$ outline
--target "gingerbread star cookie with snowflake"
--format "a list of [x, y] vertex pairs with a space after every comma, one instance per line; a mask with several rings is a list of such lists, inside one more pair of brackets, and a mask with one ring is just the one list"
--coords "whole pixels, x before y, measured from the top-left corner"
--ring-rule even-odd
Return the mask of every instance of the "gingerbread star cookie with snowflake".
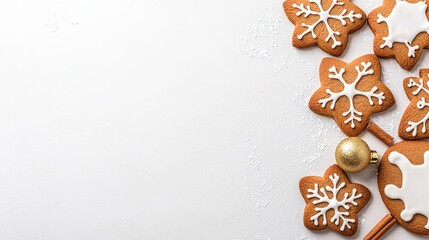
[[385, 0], [382, 6], [372, 11], [368, 16], [368, 22], [374, 34], [374, 53], [380, 57], [387, 58], [395, 58], [401, 67], [407, 70], [411, 70], [415, 66], [419, 59], [424, 48], [429, 48], [429, 22], [428, 17], [429, 15], [427, 2], [422, 0]]
[[426, 138], [429, 138], [429, 132], [427, 126], [429, 118], [429, 69], [421, 69], [420, 72], [420, 77], [413, 77], [405, 78], [403, 83], [405, 92], [406, 92], [407, 96], [411, 102], [402, 117], [399, 128], [399, 136], [406, 140], [414, 140]]
[[304, 224], [308, 229], [315, 230], [321, 230], [329, 228], [341, 234], [348, 236], [354, 235], [358, 228], [358, 212], [367, 204], [371, 197], [370, 191], [363, 185], [351, 183], [346, 175], [339, 166], [333, 164], [325, 173], [324, 177], [309, 176], [301, 179], [299, 185], [301, 193], [307, 204], [305, 208], [304, 217]]
[[336, 56], [340, 56], [346, 48], [349, 34], [354, 32], [361, 28], [366, 23], [366, 15], [359, 7], [347, 0], [286, 0], [283, 5], [285, 13], [289, 19], [295, 26], [295, 30], [293, 34], [293, 46], [299, 48], [305, 48], [316, 45], [329, 54]]
[[339, 127], [347, 136], [354, 137], [359, 135], [368, 126], [372, 114], [384, 111], [390, 108], [395, 102], [393, 95], [389, 89], [380, 81], [381, 75], [381, 67], [378, 58], [374, 55], [365, 55], [349, 63], [333, 58], [327, 58], [323, 59], [319, 70], [321, 86], [313, 95], [310, 100], [309, 106], [312, 111], [321, 115], [333, 117]]

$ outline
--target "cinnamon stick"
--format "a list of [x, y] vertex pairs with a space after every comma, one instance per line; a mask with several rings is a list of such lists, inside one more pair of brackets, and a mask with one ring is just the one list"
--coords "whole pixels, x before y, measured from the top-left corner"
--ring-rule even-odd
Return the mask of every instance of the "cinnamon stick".
[[397, 222], [395, 218], [390, 214], [387, 214], [364, 238], [364, 240], [377, 240], [381, 237]]
[[374, 122], [370, 122], [368, 126], [367, 125], [367, 130], [371, 133], [378, 138], [389, 147], [393, 145], [394, 143], [394, 139], [391, 135], [386, 132], [376, 124]]

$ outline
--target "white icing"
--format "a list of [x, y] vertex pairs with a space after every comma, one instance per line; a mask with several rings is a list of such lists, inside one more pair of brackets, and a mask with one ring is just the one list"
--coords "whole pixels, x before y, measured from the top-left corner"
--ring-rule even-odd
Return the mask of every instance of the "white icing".
[[[429, 110], [426, 115], [420, 120], [417, 122], [408, 121], [409, 128], [406, 128], [406, 132], [412, 132], [413, 137], [417, 137], [418, 128], [421, 124], [422, 126], [422, 131], [421, 129], [422, 134], [427, 132], [426, 123], [429, 118]], [[419, 83], [415, 82], [412, 78], [410, 81], [408, 85], [407, 86], [408, 88], [417, 87], [417, 89], [411, 93], [415, 96], [418, 95], [422, 90], [428, 94], [429, 94], [429, 89], [426, 88], [424, 84], [423, 79], [420, 79]], [[429, 102], [426, 102], [426, 98], [422, 97], [420, 101], [418, 101], [416, 105], [419, 110], [423, 110], [427, 107], [429, 107]], [[427, 83], [426, 81], [426, 85], [429, 85], [428, 81]]]
[[412, 42], [419, 33], [424, 32], [429, 32], [429, 22], [426, 15], [426, 11], [427, 7], [426, 2], [409, 3], [409, 2], [400, 0], [396, 0], [396, 4], [389, 16], [385, 17], [378, 13], [378, 23], [384, 22], [388, 25], [389, 35], [382, 39], [386, 42], [379, 47], [382, 48], [386, 47], [392, 48], [394, 42], [403, 43], [407, 46], [408, 50], [408, 57], [415, 57], [415, 51], [420, 48], [418, 45], [414, 46], [411, 46]]
[[371, 75], [375, 72], [371, 69], [372, 63], [370, 62], [362, 62], [363, 69], [361, 71], [359, 66], [356, 66], [355, 68], [358, 74], [356, 79], [350, 84], [349, 84], [344, 80], [343, 75], [345, 73], [345, 69], [341, 68], [339, 72], [338, 72], [336, 67], [334, 66], [329, 69], [330, 73], [332, 73], [329, 77], [330, 79], [337, 80], [341, 82], [344, 88], [341, 92], [336, 93], [327, 88], [326, 92], [331, 96], [329, 98], [323, 99], [318, 101], [324, 109], [328, 103], [332, 101], [331, 105], [331, 109], [335, 109], [335, 106], [338, 99], [344, 96], [348, 98], [349, 102], [349, 110], [343, 113], [343, 117], [350, 116], [344, 123], [348, 124], [351, 123], [351, 127], [355, 129], [355, 120], [361, 123], [361, 118], [360, 118], [363, 114], [357, 110], [356, 110], [354, 102], [354, 97], [359, 95], [367, 97], [370, 104], [372, 107], [374, 104], [373, 98], [378, 98], [378, 104], [382, 105], [383, 101], [385, 98], [383, 91], [377, 94], [375, 93], [378, 89], [375, 85], [371, 91], [367, 92], [361, 91], [356, 89], [356, 86], [363, 77], [367, 75]]
[[[403, 201], [405, 208], [401, 213], [401, 218], [405, 221], [411, 221], [415, 214], [420, 214], [428, 218], [429, 216], [429, 206], [428, 202], [429, 194], [428, 184], [429, 180], [429, 151], [424, 152], [424, 163], [421, 165], [414, 165], [401, 153], [394, 151], [389, 154], [389, 162], [399, 167], [402, 173], [402, 187], [400, 188], [392, 184], [387, 185], [384, 190], [387, 197], [394, 199], [399, 199]], [[425, 229], [429, 229], [429, 220], [425, 226]]]
[[[344, 231], [346, 226], [349, 229], [351, 229], [351, 223], [355, 223], [355, 219], [346, 218], [351, 214], [347, 211], [340, 211], [340, 207], [345, 210], [350, 210], [351, 205], [356, 206], [358, 205], [356, 200], [362, 197], [362, 194], [356, 194], [358, 192], [354, 187], [350, 196], [348, 192], [345, 193], [342, 200], [338, 200], [338, 192], [346, 186], [346, 183], [343, 181], [339, 183], [340, 177], [336, 174], [328, 176], [332, 182], [334, 186], [326, 186], [326, 190], [323, 188], [319, 188], [317, 183], [314, 185], [314, 189], [308, 189], [309, 195], [307, 195], [307, 199], [317, 198], [312, 203], [316, 205], [323, 203], [328, 204], [324, 207], [316, 207], [315, 209], [318, 213], [312, 216], [310, 219], [316, 227], [319, 225], [319, 218], [323, 216], [323, 221], [322, 223], [325, 227], [327, 224], [327, 212], [330, 210], [334, 210], [334, 214], [330, 221], [331, 222], [338, 226], [342, 222], [340, 229], [342, 231]], [[332, 198], [325, 192], [327, 191], [332, 193]]]
[[300, 11], [296, 13], [297, 17], [302, 15], [306, 18], [311, 15], [318, 15], [319, 19], [315, 22], [313, 24], [309, 25], [302, 23], [302, 27], [303, 26], [308, 28], [303, 33], [298, 36], [298, 39], [301, 39], [310, 32], [315, 40], [317, 36], [314, 31], [315, 27], [320, 23], [324, 23], [328, 32], [328, 34], [325, 40], [327, 42], [332, 39], [333, 43], [332, 48], [335, 48], [343, 44], [335, 38], [340, 35], [340, 32], [334, 31], [328, 23], [328, 19], [334, 19], [340, 21], [344, 27], [347, 23], [347, 19], [354, 23], [355, 18], [361, 19], [363, 15], [359, 14], [354, 14], [354, 11], [351, 11], [346, 15], [347, 9], [344, 9], [340, 15], [334, 15], [330, 13], [335, 6], [340, 6], [344, 5], [344, 2], [338, 2], [338, 0], [333, 0], [330, 6], [327, 10], [324, 10], [322, 6], [321, 0], [309, 0], [310, 3], [314, 3], [318, 6], [318, 11], [312, 10], [309, 4], [305, 8], [303, 4], [298, 5], [293, 3], [293, 7], [299, 9]]

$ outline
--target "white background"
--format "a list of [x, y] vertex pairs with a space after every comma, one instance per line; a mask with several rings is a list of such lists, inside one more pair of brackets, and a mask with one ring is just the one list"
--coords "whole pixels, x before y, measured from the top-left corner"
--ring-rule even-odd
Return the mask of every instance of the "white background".
[[[181, 239], [185, 240], [218, 239], [344, 239], [340, 235], [330, 232], [309, 232], [302, 224], [304, 202], [299, 193], [298, 180], [305, 175], [321, 175], [334, 161], [334, 148], [344, 137], [332, 119], [313, 114], [307, 107], [308, 98], [319, 87], [318, 66], [322, 58], [329, 56], [317, 48], [298, 50], [291, 46], [292, 25], [284, 15], [281, 0], [183, 0], [179, 1], [97, 0], [52, 1], [17, 0], [0, 1], [0, 239], [76, 239], [83, 240]], [[425, 53], [420, 64], [411, 72], [405, 72], [392, 60], [381, 60], [384, 72], [383, 80], [396, 96], [397, 105], [387, 112], [375, 116], [374, 120], [395, 137], [401, 114], [409, 103], [402, 89], [402, 78], [417, 75], [419, 68], [429, 65], [429, 58]], [[361, 174], [350, 175], [353, 181], [366, 185], [373, 193], [372, 200], [359, 217], [361, 226], [354, 239], [360, 239], [388, 212], [380, 199], [376, 185], [376, 170], [373, 166]], [[341, 59], [349, 61], [372, 51], [372, 33], [366, 25], [361, 32], [353, 34], [347, 50]], [[394, 227], [385, 239], [418, 239], [399, 227]], [[365, 132], [362, 137], [382, 155], [386, 146]], [[366, 12], [380, 5], [381, 1], [355, 0]]]

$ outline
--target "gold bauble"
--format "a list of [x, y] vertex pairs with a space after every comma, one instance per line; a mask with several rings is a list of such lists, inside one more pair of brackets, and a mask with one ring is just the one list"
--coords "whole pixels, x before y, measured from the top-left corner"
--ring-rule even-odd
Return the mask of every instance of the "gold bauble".
[[356, 137], [352, 137], [343, 140], [336, 148], [336, 155], [335, 153], [337, 163], [343, 171], [355, 173], [363, 170], [371, 163], [378, 163], [378, 156], [375, 151], [371, 151], [367, 143], [361, 139]]

